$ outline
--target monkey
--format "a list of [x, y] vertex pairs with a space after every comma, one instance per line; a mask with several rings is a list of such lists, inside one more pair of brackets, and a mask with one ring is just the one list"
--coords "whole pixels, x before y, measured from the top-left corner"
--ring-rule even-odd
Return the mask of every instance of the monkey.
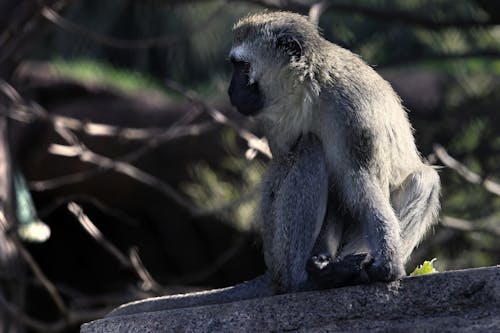
[[315, 24], [306, 17], [298, 14], [278, 11], [255, 14], [244, 17], [233, 26], [234, 39], [229, 58], [233, 65], [233, 72], [228, 90], [230, 102], [242, 114], [253, 118], [261, 125], [273, 156], [263, 181], [257, 223], [262, 236], [264, 257], [267, 268], [266, 274], [242, 284], [223, 289], [183, 295], [168, 296], [132, 303], [113, 310], [111, 316], [233, 301], [299, 291], [343, 286], [351, 284], [394, 281], [405, 276], [404, 264], [425, 233], [437, 220], [439, 209], [440, 180], [435, 168], [424, 163], [414, 141], [413, 130], [399, 97], [388, 83], [357, 55], [324, 39]]

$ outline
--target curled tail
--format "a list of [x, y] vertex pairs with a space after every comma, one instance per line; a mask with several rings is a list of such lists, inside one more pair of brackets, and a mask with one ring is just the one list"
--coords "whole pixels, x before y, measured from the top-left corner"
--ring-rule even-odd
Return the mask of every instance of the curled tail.
[[408, 176], [403, 183], [400, 188], [393, 192], [391, 199], [393, 206], [400, 221], [401, 229], [401, 235], [403, 246], [401, 253], [403, 262], [406, 262], [414, 248], [418, 245], [426, 231], [437, 221], [440, 207], [439, 199], [440, 189], [440, 184], [439, 175], [433, 167], [426, 165]]

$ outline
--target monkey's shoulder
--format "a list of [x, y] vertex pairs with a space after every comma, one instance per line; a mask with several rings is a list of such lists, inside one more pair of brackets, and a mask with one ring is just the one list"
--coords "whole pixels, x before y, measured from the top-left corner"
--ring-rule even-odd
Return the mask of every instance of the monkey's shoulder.
[[319, 69], [317, 75], [318, 81], [323, 87], [343, 95], [344, 98], [365, 98], [369, 97], [376, 98], [386, 96], [394, 99], [395, 93], [390, 84], [370, 65], [358, 55], [338, 45], [329, 42], [325, 42], [323, 52], [319, 55], [321, 66], [316, 67]]

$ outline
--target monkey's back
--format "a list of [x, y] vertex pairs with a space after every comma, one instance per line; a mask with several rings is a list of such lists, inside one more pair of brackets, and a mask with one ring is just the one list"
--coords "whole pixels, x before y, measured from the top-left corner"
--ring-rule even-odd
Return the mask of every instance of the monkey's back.
[[387, 81], [382, 78], [378, 73], [355, 54], [334, 44], [325, 41], [323, 47], [322, 62], [323, 73], [318, 77], [323, 80], [320, 84], [329, 88], [321, 90], [319, 98], [319, 111], [314, 118], [323, 138], [330, 144], [335, 147], [328, 155], [337, 155], [328, 157], [329, 163], [340, 163], [339, 157], [345, 161], [355, 161], [353, 165], [346, 166], [346, 168], [361, 168], [366, 167], [367, 170], [376, 170], [378, 178], [391, 187], [399, 185], [409, 173], [422, 163], [421, 159], [414, 142], [413, 132], [406, 113], [398, 96]]

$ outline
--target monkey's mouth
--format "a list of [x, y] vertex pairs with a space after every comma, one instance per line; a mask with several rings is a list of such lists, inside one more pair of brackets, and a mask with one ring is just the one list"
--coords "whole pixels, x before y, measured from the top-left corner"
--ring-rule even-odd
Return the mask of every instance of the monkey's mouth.
[[237, 105], [232, 102], [230, 103], [236, 108], [238, 112], [246, 116], [254, 116], [258, 113], [260, 111], [253, 108], [247, 104], [241, 104]]
[[230, 100], [231, 104], [237, 109], [237, 111], [246, 116], [252, 116], [256, 115], [259, 111], [263, 109], [264, 105], [264, 100], [261, 95], [259, 89], [258, 84], [254, 83], [247, 86], [243, 89], [234, 89], [232, 84], [229, 86], [228, 93]]

